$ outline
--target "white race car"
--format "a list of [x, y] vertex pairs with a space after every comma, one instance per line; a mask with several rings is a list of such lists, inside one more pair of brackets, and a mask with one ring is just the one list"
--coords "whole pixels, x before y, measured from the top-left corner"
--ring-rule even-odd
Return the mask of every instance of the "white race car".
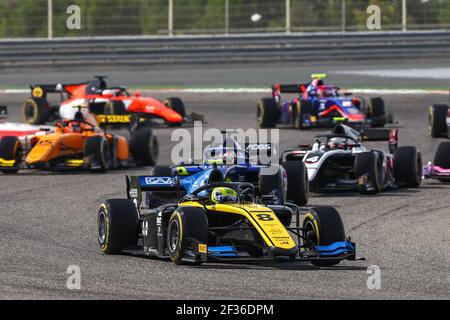
[[[417, 188], [422, 182], [422, 160], [421, 155], [417, 148], [412, 146], [397, 147], [398, 141], [398, 129], [388, 129], [382, 130], [373, 129], [360, 132], [348, 126], [340, 124], [329, 134], [316, 136], [312, 145], [302, 145], [287, 149], [282, 153], [281, 160], [286, 161], [301, 159], [306, 165], [311, 191], [316, 192], [336, 190], [358, 190], [364, 194], [374, 194], [391, 187], [406, 187]], [[362, 141], [389, 141], [389, 153], [379, 149], [368, 150], [362, 145]]]

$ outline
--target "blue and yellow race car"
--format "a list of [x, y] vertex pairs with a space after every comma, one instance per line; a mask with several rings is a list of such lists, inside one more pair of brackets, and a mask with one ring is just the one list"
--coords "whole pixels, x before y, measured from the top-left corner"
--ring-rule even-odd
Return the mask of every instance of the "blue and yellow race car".
[[[360, 127], [364, 126], [377, 127], [383, 127], [388, 123], [393, 123], [393, 115], [386, 113], [383, 99], [379, 97], [373, 98], [367, 103], [364, 98], [354, 96], [350, 93], [341, 93], [339, 87], [325, 84], [323, 80], [326, 76], [325, 74], [312, 74], [312, 82], [305, 84], [276, 84], [272, 86], [272, 97], [261, 99], [257, 107], [257, 113], [258, 123], [261, 128], [267, 128], [279, 126], [302, 129], [318, 127], [332, 127], [339, 123], [345, 122], [350, 125]], [[299, 96], [293, 99], [287, 100], [282, 100], [281, 93], [287, 93], [298, 94]]]
[[[111, 199], [102, 204], [98, 212], [98, 241], [102, 252], [106, 254], [118, 254], [122, 253], [168, 259], [177, 264], [200, 264], [204, 262], [246, 262], [281, 261], [308, 261], [317, 266], [333, 266], [344, 260], [357, 260], [355, 243], [345, 236], [344, 225], [338, 212], [332, 207], [312, 208], [303, 213], [295, 204], [286, 203], [282, 206], [275, 204], [277, 199], [276, 195], [257, 198], [254, 191], [254, 185], [249, 183], [232, 183], [222, 182], [206, 184], [173, 202], [169, 202], [155, 209], [145, 209], [141, 204], [143, 192], [170, 189], [175, 191], [182, 188], [180, 180], [175, 177], [161, 178], [140, 176], [142, 177], [128, 177], [127, 189], [128, 199]], [[302, 225], [300, 218], [303, 214]]]

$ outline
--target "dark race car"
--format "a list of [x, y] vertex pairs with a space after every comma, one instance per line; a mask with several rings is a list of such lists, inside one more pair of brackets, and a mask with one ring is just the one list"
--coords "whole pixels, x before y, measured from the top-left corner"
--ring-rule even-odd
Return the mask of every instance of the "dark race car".
[[[72, 119], [76, 111], [74, 108], [81, 105], [88, 105], [90, 113], [97, 114], [117, 115], [138, 114], [140, 118], [145, 118], [150, 124], [155, 125], [180, 126], [184, 124], [190, 124], [195, 120], [203, 121], [203, 117], [197, 114], [187, 115], [183, 101], [179, 98], [169, 98], [163, 102], [151, 97], [142, 97], [140, 92], [136, 92], [132, 94], [124, 87], [108, 87], [104, 76], [97, 76], [96, 79], [87, 82], [75, 84], [57, 84], [31, 85], [31, 97], [24, 102], [23, 111], [25, 119], [29, 124], [42, 124], [55, 119]], [[49, 99], [50, 94], [57, 94], [60, 98], [55, 102], [50, 102]]]
[[[272, 194], [277, 195], [280, 206], [287, 200], [301, 206], [308, 202], [308, 184], [305, 164], [301, 161], [291, 161], [287, 163], [262, 163], [260, 159], [262, 151], [272, 152], [272, 144], [247, 144], [243, 147], [232, 137], [233, 130], [223, 131], [224, 137], [223, 143], [209, 145], [204, 151], [203, 160], [200, 164], [192, 161], [172, 166], [156, 166], [153, 172], [154, 178], [171, 178], [176, 177], [180, 182], [180, 193], [189, 193], [202, 185], [214, 182], [245, 182], [254, 184], [257, 196]], [[168, 195], [157, 192], [147, 194], [147, 206], [152, 207], [159, 206], [162, 202], [167, 201]], [[274, 170], [273, 174], [265, 174], [269, 166]], [[172, 193], [172, 198], [178, 194]], [[274, 158], [278, 161], [278, 157]]]
[[254, 185], [247, 183], [215, 183], [203, 185], [191, 193], [154, 209], [147, 209], [141, 206], [142, 193], [169, 188], [176, 190], [181, 187], [180, 181], [174, 178], [156, 180], [143, 177], [128, 177], [127, 182], [128, 199], [111, 199], [102, 204], [98, 212], [98, 241], [102, 252], [106, 254], [117, 254], [121, 253], [169, 259], [176, 264], [193, 264], [198, 265], [205, 262], [228, 262], [301, 261], [308, 261], [317, 266], [333, 266], [344, 260], [364, 260], [356, 257], [356, 246], [345, 234], [343, 222], [338, 212], [332, 207], [320, 207], [308, 209], [303, 212], [294, 204], [286, 203], [282, 206], [273, 204], [275, 197], [256, 198], [254, 191]]
[[[285, 127], [292, 127], [300, 129], [304, 129], [318, 127], [331, 127], [340, 122], [344, 121], [350, 125], [361, 127], [365, 126], [376, 127], [384, 127], [386, 123], [393, 123], [393, 115], [386, 113], [383, 99], [379, 97], [371, 98], [367, 104], [363, 98], [354, 96], [350, 93], [346, 93], [342, 94], [339, 87], [335, 86], [325, 85], [323, 79], [326, 75], [313, 75], [313, 81], [307, 84], [276, 84], [272, 86], [272, 98], [262, 98], [257, 107], [257, 113], [258, 123], [261, 128], [265, 128], [274, 127], [278, 125]], [[287, 100], [282, 100], [281, 93], [287, 93], [298, 94], [299, 96], [293, 99]]]
[[[347, 126], [340, 124], [330, 134], [317, 136], [312, 145], [303, 145], [287, 149], [282, 154], [283, 161], [302, 160], [307, 168], [310, 187], [311, 192], [319, 192], [337, 190], [358, 190], [364, 194], [375, 194], [388, 188], [401, 187], [418, 188], [422, 180], [422, 159], [421, 154], [416, 147], [412, 146], [397, 147], [398, 135], [398, 129], [369, 129], [359, 132]], [[365, 140], [378, 141], [389, 140], [390, 154], [380, 149], [367, 150], [361, 143]]]

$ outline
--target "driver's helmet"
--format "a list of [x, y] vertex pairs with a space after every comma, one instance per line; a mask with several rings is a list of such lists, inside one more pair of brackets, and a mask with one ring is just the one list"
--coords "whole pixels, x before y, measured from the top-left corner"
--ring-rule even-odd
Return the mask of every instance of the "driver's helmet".
[[338, 149], [346, 149], [347, 145], [347, 139], [340, 137], [334, 137], [329, 140], [328, 145], [329, 149], [333, 149], [331, 150]]
[[223, 155], [223, 163], [226, 164], [235, 164], [236, 162], [237, 156], [235, 152], [231, 150], [226, 150], [226, 151]]
[[322, 97], [327, 97], [332, 96], [332, 93], [329, 87], [322, 85], [317, 88], [317, 96]]
[[69, 123], [67, 130], [69, 132], [80, 133], [82, 131], [81, 124], [80, 122], [73, 122]]
[[219, 188], [214, 188], [211, 193], [211, 199], [214, 204], [235, 203], [237, 202], [238, 198], [237, 193], [234, 189], [226, 187], [217, 187]]

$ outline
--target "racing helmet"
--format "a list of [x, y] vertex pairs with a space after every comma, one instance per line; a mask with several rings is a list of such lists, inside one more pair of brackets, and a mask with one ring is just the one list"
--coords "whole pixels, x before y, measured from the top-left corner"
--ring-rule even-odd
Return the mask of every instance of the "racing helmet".
[[237, 159], [237, 156], [235, 152], [231, 150], [226, 150], [226, 151], [223, 155], [223, 164], [235, 164]]
[[333, 149], [331, 150], [338, 149], [346, 149], [347, 147], [347, 140], [346, 138], [338, 137], [334, 137], [329, 140], [328, 145], [329, 149]]
[[237, 202], [238, 198], [237, 192], [231, 188], [223, 187], [217, 187], [219, 188], [214, 188], [211, 193], [211, 200], [214, 204], [235, 203]]

